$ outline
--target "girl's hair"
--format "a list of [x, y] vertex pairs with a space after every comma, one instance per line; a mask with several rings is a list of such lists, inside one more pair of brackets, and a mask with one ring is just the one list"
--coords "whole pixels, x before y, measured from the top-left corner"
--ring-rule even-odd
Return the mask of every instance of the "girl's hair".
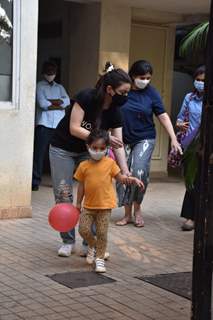
[[129, 71], [129, 75], [133, 81], [133, 77], [136, 76], [144, 75], [148, 73], [153, 74], [153, 69], [151, 65], [148, 61], [144, 60], [138, 60], [132, 65]]
[[101, 109], [104, 101], [107, 86], [111, 86], [114, 90], [120, 86], [121, 85], [125, 83], [131, 84], [132, 83], [131, 79], [127, 73], [123, 70], [114, 68], [113, 64], [111, 62], [107, 62], [104, 70], [105, 74], [101, 76], [100, 77], [96, 85], [96, 89], [97, 93], [96, 96], [97, 102], [100, 106]]
[[203, 65], [202, 65], [198, 67], [195, 71], [193, 75], [193, 78], [196, 79], [197, 77], [198, 76], [202, 74], [205, 74], [206, 70], [205, 66]]
[[95, 129], [93, 130], [92, 130], [87, 139], [86, 143], [89, 145], [90, 145], [96, 141], [100, 139], [103, 139], [104, 143], [107, 145], [105, 146], [109, 146], [110, 143], [109, 134], [107, 131], [100, 129]]

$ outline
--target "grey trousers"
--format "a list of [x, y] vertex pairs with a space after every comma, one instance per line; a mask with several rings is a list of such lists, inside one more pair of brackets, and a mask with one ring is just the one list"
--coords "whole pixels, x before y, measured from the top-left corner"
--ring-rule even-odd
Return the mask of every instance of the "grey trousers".
[[[49, 152], [50, 163], [54, 194], [56, 203], [68, 202], [73, 203], [73, 176], [75, 168], [79, 165], [79, 163], [89, 158], [89, 154], [87, 152], [81, 153], [75, 153], [64, 150], [50, 145]], [[73, 229], [66, 233], [60, 233], [62, 239], [64, 243], [71, 244], [75, 243], [75, 229]]]
[[117, 191], [119, 203], [119, 206], [131, 205], [135, 202], [141, 205], [149, 182], [149, 178], [150, 166], [152, 155], [155, 145], [155, 139], [146, 139], [148, 140], [143, 140], [138, 143], [134, 145], [126, 145], [125, 147], [128, 164], [129, 169], [132, 174], [132, 176], [136, 177], [144, 182], [145, 188], [146, 189], [142, 190], [135, 185], [129, 186], [125, 186], [119, 183], [117, 185]]

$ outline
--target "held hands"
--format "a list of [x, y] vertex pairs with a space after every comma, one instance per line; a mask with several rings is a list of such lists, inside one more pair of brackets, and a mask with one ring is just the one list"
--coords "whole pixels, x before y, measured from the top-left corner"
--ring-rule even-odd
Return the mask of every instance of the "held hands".
[[129, 171], [128, 167], [125, 171], [123, 170], [121, 171], [122, 175], [129, 177], [133, 176], [131, 175], [133, 174]]
[[124, 179], [124, 184], [130, 185], [134, 184], [143, 190], [145, 189], [144, 183], [140, 180], [139, 179], [134, 177], [126, 176]]

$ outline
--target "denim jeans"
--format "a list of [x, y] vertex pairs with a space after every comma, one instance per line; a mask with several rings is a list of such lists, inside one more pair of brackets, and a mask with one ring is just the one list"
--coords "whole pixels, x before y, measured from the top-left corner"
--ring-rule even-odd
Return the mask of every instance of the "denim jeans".
[[[68, 202], [73, 203], [73, 176], [75, 168], [83, 161], [89, 158], [89, 154], [87, 152], [79, 153], [70, 152], [50, 145], [49, 152], [51, 170], [51, 174], [53, 185], [54, 194], [56, 203]], [[63, 242], [67, 244], [71, 244], [75, 243], [75, 228], [66, 233], [60, 233]], [[82, 245], [88, 245], [84, 240]], [[94, 225], [93, 227], [93, 231], [95, 234]]]
[[39, 186], [41, 182], [42, 174], [43, 170], [44, 158], [49, 146], [50, 142], [51, 139], [54, 133], [55, 129], [49, 128], [40, 125], [35, 128], [34, 153], [33, 162], [33, 172], [32, 185], [35, 186]]

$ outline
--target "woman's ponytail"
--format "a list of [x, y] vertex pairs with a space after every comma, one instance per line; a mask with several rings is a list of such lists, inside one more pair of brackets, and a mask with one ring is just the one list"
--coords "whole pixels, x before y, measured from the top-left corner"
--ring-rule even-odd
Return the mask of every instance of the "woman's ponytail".
[[97, 91], [97, 98], [99, 105], [100, 103], [100, 108], [101, 108], [104, 102], [106, 91], [107, 86], [111, 86], [114, 90], [124, 83], [128, 83], [131, 84], [132, 82], [130, 77], [126, 72], [121, 69], [116, 69], [113, 64], [109, 61], [105, 63], [104, 74], [100, 76], [99, 80], [97, 82], [95, 87]]

